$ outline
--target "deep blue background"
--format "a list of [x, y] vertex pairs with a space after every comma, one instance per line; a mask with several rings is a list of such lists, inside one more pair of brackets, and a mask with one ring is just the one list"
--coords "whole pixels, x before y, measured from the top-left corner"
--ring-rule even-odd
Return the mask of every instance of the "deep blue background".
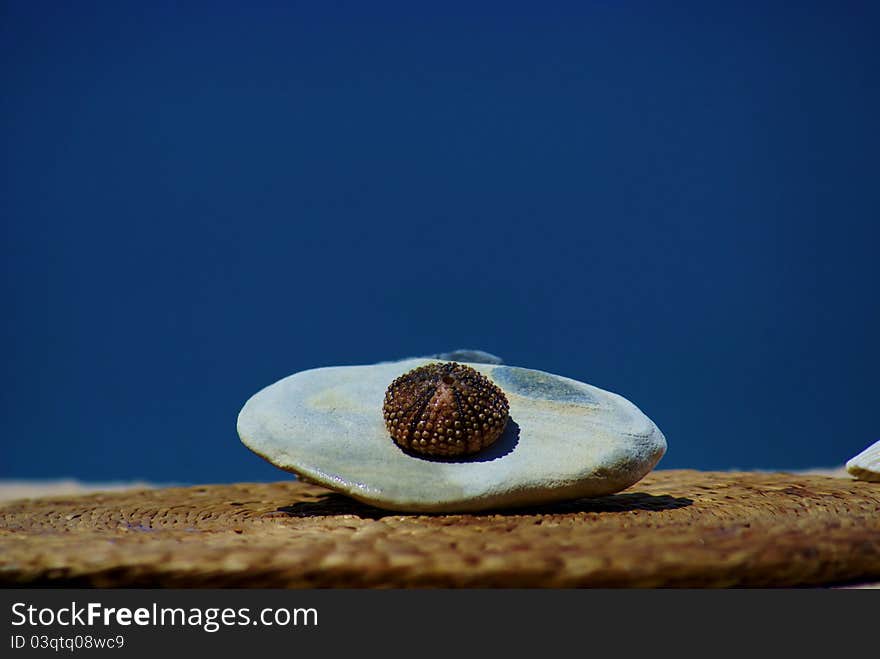
[[207, 482], [286, 478], [238, 443], [234, 420], [243, 402], [260, 388], [297, 370], [327, 365], [364, 363], [466, 347], [488, 350], [515, 364], [556, 372], [626, 395], [659, 424], [671, 446], [660, 467], [727, 468], [800, 468], [837, 465], [880, 437], [878, 414], [880, 239], [880, 56], [877, 3], [585, 3], [277, 3], [40, 3], [4, 1], [0, 23], [2, 148], [4, 425], [0, 476]]

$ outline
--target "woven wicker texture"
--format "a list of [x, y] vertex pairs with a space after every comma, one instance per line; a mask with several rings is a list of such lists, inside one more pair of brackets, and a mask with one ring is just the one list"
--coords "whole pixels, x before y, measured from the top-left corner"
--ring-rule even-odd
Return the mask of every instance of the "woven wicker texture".
[[15, 501], [0, 505], [0, 585], [191, 587], [655, 587], [806, 586], [842, 584], [880, 579], [880, 484], [814, 475], [663, 470], [654, 472], [624, 493], [525, 510], [455, 515], [411, 515], [379, 510], [300, 481], [173, 488]]

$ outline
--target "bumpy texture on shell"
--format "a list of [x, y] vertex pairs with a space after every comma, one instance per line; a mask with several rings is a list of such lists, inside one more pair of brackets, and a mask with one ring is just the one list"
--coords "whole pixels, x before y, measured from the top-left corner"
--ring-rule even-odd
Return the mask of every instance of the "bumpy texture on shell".
[[503, 433], [509, 415], [509, 404], [503, 391], [475, 369], [455, 362], [429, 364], [416, 368], [395, 379], [386, 390], [383, 408], [385, 424], [395, 443], [402, 448], [419, 454], [450, 457], [476, 453], [493, 444]]

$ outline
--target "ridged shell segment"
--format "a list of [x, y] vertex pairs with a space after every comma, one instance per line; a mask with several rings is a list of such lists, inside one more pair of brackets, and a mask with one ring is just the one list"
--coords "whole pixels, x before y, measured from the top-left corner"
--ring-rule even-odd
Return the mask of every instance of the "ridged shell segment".
[[496, 442], [503, 432], [509, 415], [509, 403], [503, 391], [486, 377], [471, 367], [455, 362], [425, 364], [396, 378], [386, 390], [383, 407], [383, 414], [386, 426], [394, 442], [403, 449], [422, 455], [451, 457], [476, 453]]

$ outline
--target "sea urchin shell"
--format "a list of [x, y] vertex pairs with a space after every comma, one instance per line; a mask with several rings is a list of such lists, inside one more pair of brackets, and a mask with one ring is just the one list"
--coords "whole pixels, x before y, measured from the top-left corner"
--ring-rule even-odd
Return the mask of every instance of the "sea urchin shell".
[[386, 390], [383, 408], [384, 420], [394, 442], [403, 449], [419, 454], [444, 457], [473, 454], [493, 444], [503, 433], [509, 415], [509, 404], [503, 391], [486, 377], [471, 367], [454, 362], [428, 364], [414, 369], [395, 379]]

